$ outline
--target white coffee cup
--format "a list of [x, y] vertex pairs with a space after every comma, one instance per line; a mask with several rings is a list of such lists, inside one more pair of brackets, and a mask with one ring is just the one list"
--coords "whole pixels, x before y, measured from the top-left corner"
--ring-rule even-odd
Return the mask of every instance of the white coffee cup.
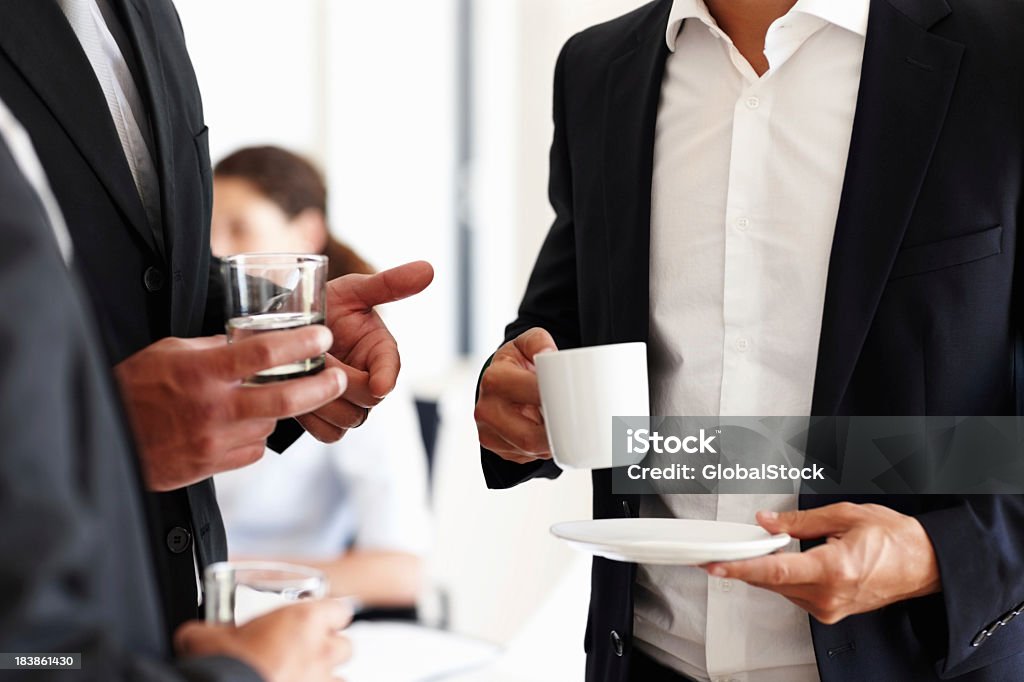
[[[650, 411], [646, 343], [637, 342], [542, 353], [534, 357], [540, 389], [543, 416], [553, 458], [561, 468], [601, 469], [613, 466], [613, 417], [647, 417]], [[638, 454], [635, 461], [615, 460], [614, 465], [621, 466], [637, 463], [643, 456]]]

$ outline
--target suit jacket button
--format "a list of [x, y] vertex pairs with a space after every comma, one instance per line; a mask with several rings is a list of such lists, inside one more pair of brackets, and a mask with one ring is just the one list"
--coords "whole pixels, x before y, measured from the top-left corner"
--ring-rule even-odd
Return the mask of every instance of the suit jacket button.
[[610, 633], [610, 640], [614, 652], [617, 657], [622, 657], [624, 649], [623, 642], [619, 634], [614, 629]]
[[192, 537], [190, 532], [186, 529], [182, 527], [174, 527], [168, 534], [166, 538], [166, 543], [169, 550], [175, 554], [179, 554], [188, 550], [191, 546]]
[[163, 272], [157, 268], [152, 266], [147, 268], [144, 274], [143, 281], [145, 288], [151, 293], [159, 292], [163, 289], [165, 282], [165, 278]]

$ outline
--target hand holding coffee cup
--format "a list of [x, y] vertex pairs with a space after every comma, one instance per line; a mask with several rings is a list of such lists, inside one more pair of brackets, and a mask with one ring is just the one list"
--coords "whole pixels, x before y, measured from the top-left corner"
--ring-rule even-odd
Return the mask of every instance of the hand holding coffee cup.
[[613, 416], [643, 417], [649, 415], [649, 395], [647, 371], [646, 343], [630, 343], [558, 351], [553, 339], [544, 329], [534, 328], [499, 349], [482, 378], [475, 415], [481, 444], [503, 458], [520, 464], [553, 458], [561, 468], [599, 469], [613, 467]]
[[557, 351], [557, 347], [549, 332], [535, 327], [502, 346], [494, 355], [490, 365], [482, 375], [475, 415], [481, 445], [504, 459], [521, 464], [552, 458], [542, 416], [540, 393], [534, 360], [538, 355]]

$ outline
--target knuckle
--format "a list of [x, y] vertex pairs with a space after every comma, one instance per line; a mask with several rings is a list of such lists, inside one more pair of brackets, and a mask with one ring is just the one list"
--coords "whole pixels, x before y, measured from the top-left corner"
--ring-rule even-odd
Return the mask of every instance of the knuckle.
[[838, 613], [828, 608], [818, 608], [814, 613], [815, 617], [821, 622], [826, 625], [833, 625], [839, 622], [840, 618]]
[[261, 445], [254, 445], [244, 449], [239, 458], [241, 463], [246, 466], [256, 463], [261, 459], [264, 453], [264, 447]]
[[207, 459], [212, 457], [216, 454], [217, 446], [217, 440], [211, 433], [204, 433], [199, 435], [196, 439], [194, 447], [196, 454], [202, 458]]
[[277, 427], [277, 421], [270, 419], [260, 420], [257, 425], [256, 431], [262, 438], [266, 438], [273, 434]]
[[265, 342], [259, 342], [253, 344], [249, 350], [249, 359], [253, 364], [263, 368], [268, 368], [274, 365], [274, 352], [272, 346]]
[[321, 442], [327, 444], [331, 444], [339, 442], [347, 432], [347, 430], [337, 429], [323, 429], [320, 435], [314, 437]]
[[274, 401], [276, 414], [283, 416], [293, 414], [298, 411], [299, 398], [291, 391], [279, 393]]
[[498, 371], [493, 365], [484, 372], [481, 378], [481, 393], [492, 393], [499, 390], [501, 386], [501, 379]]
[[857, 577], [857, 572], [853, 562], [846, 557], [841, 557], [829, 563], [826, 567], [826, 578], [830, 584], [841, 584], [855, 581]]
[[835, 511], [843, 516], [848, 517], [856, 514], [859, 509], [859, 505], [847, 501], [836, 503]]
[[490, 425], [491, 421], [491, 411], [488, 402], [484, 400], [479, 400], [474, 409], [474, 419], [478, 426], [483, 425]]
[[316, 602], [301, 602], [291, 607], [290, 612], [292, 617], [295, 621], [297, 626], [306, 629], [311, 629], [315, 627], [319, 624], [319, 616]]
[[816, 605], [817, 616], [824, 624], [834, 624], [840, 621], [844, 616], [842, 608], [841, 600], [833, 596], [827, 596], [819, 601]]

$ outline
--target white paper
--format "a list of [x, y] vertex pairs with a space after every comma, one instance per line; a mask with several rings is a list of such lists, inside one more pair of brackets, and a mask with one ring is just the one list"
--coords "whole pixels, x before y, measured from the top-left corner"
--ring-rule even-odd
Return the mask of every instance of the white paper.
[[498, 658], [502, 649], [495, 644], [413, 624], [381, 622], [358, 622], [345, 631], [353, 645], [353, 658], [335, 673], [349, 682], [435, 682], [489, 664]]

